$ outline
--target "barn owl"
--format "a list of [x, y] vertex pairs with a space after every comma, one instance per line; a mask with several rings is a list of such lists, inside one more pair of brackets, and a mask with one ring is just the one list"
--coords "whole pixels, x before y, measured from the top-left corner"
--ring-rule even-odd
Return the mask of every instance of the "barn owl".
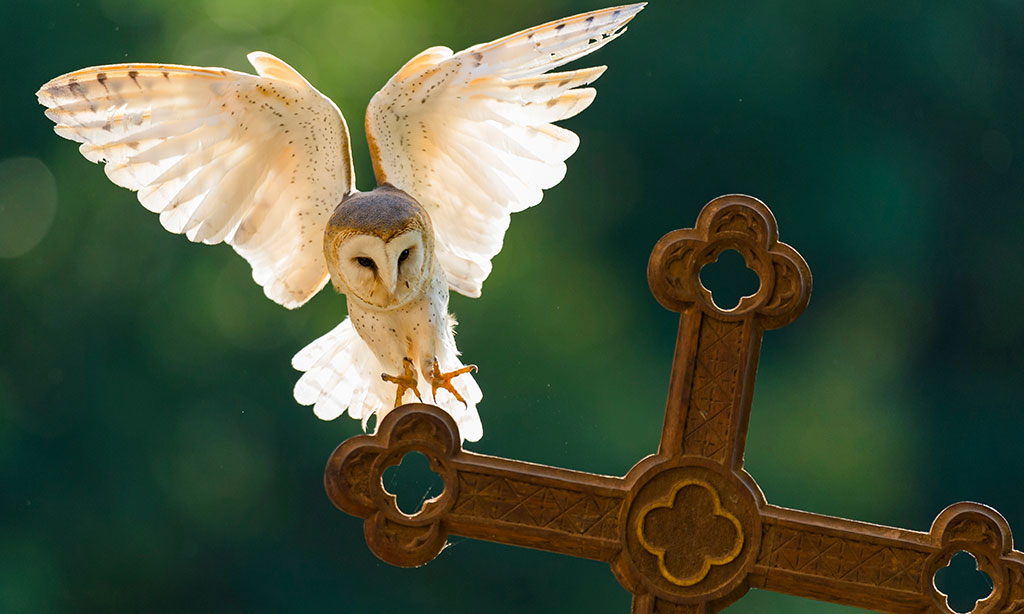
[[541, 202], [543, 192], [563, 179], [566, 159], [579, 147], [577, 135], [552, 123], [576, 115], [592, 103], [596, 90], [586, 87], [604, 73], [604, 66], [560, 72], [548, 72], [596, 50], [625, 32], [626, 24], [645, 6], [641, 3], [590, 12], [542, 25], [458, 52], [434, 46], [413, 57], [372, 97], [364, 124], [378, 188], [366, 193], [356, 190], [347, 125], [337, 106], [284, 61], [261, 51], [247, 55], [257, 75], [223, 69], [163, 64], [123, 64], [87, 68], [52, 79], [36, 93], [60, 136], [81, 143], [80, 152], [91, 162], [102, 162], [111, 181], [136, 192], [142, 205], [157, 214], [165, 229], [205, 244], [227, 243], [251, 265], [253, 277], [269, 298], [290, 309], [301, 306], [330, 281], [347, 298], [348, 318], [296, 354], [292, 365], [302, 373], [293, 396], [327, 421], [347, 412], [364, 423], [409, 400], [430, 398], [454, 417], [463, 438], [476, 442], [483, 432], [476, 408], [483, 395], [471, 373], [476, 366], [462, 364], [454, 339], [454, 320], [448, 311], [449, 289], [477, 298], [513, 214]]

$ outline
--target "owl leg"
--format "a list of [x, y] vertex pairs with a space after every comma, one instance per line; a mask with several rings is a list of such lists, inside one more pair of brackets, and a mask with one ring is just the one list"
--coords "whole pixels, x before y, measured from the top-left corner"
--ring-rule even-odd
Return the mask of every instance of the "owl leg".
[[451, 382], [454, 377], [466, 373], [478, 371], [477, 365], [469, 365], [452, 371], [447, 373], [442, 374], [436, 356], [432, 362], [431, 379], [432, 396], [436, 400], [437, 389], [442, 388], [448, 391], [461, 403], [466, 407], [466, 401], [454, 387]]
[[402, 398], [407, 390], [412, 390], [418, 399], [422, 400], [417, 388], [417, 377], [413, 361], [407, 357], [403, 359], [404, 367], [404, 371], [402, 375], [398, 376], [394, 376], [384, 373], [381, 374], [382, 380], [388, 382], [396, 384], [397, 388], [396, 397], [394, 407], [401, 405]]

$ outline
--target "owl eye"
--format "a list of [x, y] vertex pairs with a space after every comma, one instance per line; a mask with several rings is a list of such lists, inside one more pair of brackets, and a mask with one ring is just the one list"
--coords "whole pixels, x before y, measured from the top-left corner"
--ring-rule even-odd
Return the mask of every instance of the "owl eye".
[[372, 259], [367, 257], [357, 257], [356, 260], [358, 263], [360, 265], [367, 268], [375, 268], [375, 265]]
[[398, 259], [398, 263], [402, 263], [403, 262], [409, 257], [410, 251], [408, 248], [404, 250], [403, 250]]

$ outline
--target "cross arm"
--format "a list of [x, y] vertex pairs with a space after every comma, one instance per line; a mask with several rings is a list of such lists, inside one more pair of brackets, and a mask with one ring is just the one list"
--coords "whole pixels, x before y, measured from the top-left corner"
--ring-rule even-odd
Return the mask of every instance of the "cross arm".
[[[659, 469], [649, 484], [654, 492], [681, 492], [675, 487], [668, 491], [656, 482], [663, 476], [674, 484], [703, 482], [703, 498], [714, 504], [702, 520], [678, 523], [686, 516], [675, 515], [676, 525], [658, 525], [659, 518], [630, 517], [630, 523], [647, 536], [647, 540], [627, 540], [625, 551], [635, 583], [627, 584], [634, 591], [633, 614], [708, 614], [722, 610], [752, 587], [893, 614], [953, 614], [946, 597], [934, 584], [935, 575], [960, 551], [969, 552], [992, 581], [992, 592], [972, 608], [972, 614], [1021, 614], [1024, 610], [1024, 553], [1014, 550], [1009, 525], [997, 511], [979, 503], [963, 502], [949, 506], [938, 515], [928, 532], [919, 532], [792, 510], [751, 500], [747, 505], [729, 505], [729, 501], [742, 499], [740, 484], [730, 487], [728, 479], [715, 481], [713, 473], [696, 474], [694, 464], [680, 464], [677, 468]], [[699, 507], [699, 488], [689, 487], [688, 500], [680, 509]], [[688, 543], [678, 539], [679, 531], [696, 527], [701, 538]], [[662, 539], [665, 549], [651, 549], [650, 544], [675, 530], [676, 539]], [[692, 562], [696, 550], [709, 562], [700, 568]], [[686, 473], [691, 477], [671, 476], [672, 470]], [[734, 522], [718, 521], [716, 530], [712, 516]], [[643, 503], [644, 489], [634, 501]], [[666, 507], [670, 498], [652, 507]], [[653, 506], [640, 505], [642, 512]]]
[[[741, 469], [758, 356], [763, 331], [784, 326], [799, 316], [810, 301], [811, 273], [805, 261], [793, 248], [779, 241], [776, 219], [766, 205], [758, 199], [743, 195], [728, 195], [714, 199], [703, 208], [693, 228], [672, 231], [659, 240], [650, 257], [647, 274], [652, 293], [665, 308], [681, 313], [659, 454], [664, 456], [697, 455], [733, 468]], [[743, 256], [746, 266], [758, 275], [759, 289], [728, 310], [717, 305], [699, 278], [702, 268], [718, 259], [725, 250], [735, 250]]]
[[[431, 405], [409, 404], [387, 414], [376, 434], [355, 437], [341, 444], [330, 457], [325, 474], [325, 486], [331, 500], [340, 510], [364, 518], [364, 531], [371, 550], [384, 561], [401, 566], [419, 566], [433, 559], [442, 549], [449, 533], [598, 560], [611, 560], [620, 549], [618, 515], [627, 491], [622, 479], [475, 454], [461, 449], [457, 428], [448, 414]], [[394, 496], [384, 489], [381, 477], [387, 468], [400, 463], [405, 454], [415, 451], [422, 453], [445, 482], [443, 493], [425, 502], [419, 513], [408, 515], [399, 510]]]
[[826, 516], [769, 505], [762, 510], [760, 550], [750, 576], [750, 585], [759, 588], [895, 614], [926, 612], [950, 612], [945, 596], [933, 584], [936, 572], [946, 566], [958, 551], [967, 551], [977, 560], [979, 569], [989, 575], [993, 584], [993, 592], [975, 606], [974, 613], [1018, 613], [1024, 611], [1024, 553], [1013, 550], [1012, 537], [1006, 520], [992, 508], [976, 503], [963, 502], [952, 505], [940, 513], [927, 533], [888, 527]]

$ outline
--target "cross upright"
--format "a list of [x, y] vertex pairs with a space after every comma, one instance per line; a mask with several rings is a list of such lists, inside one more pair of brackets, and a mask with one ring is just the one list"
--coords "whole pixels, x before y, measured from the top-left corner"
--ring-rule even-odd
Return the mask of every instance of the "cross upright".
[[[763, 202], [748, 196], [730, 194], [705, 205], [694, 228], [669, 232], [654, 248], [648, 267], [648, 282], [659, 303], [681, 314], [659, 450], [621, 477], [603, 476], [462, 451], [455, 421], [434, 405], [409, 404], [387, 414], [375, 434], [356, 436], [342, 443], [329, 458], [324, 478], [328, 495], [339, 509], [363, 519], [366, 542], [379, 559], [399, 566], [419, 566], [435, 558], [452, 534], [605, 561], [633, 597], [633, 614], [702, 614], [716, 612], [742, 596], [752, 587], [891, 613], [952, 612], [945, 595], [935, 587], [934, 576], [959, 551], [969, 552], [992, 581], [992, 594], [976, 603], [972, 614], [1024, 614], [1024, 553], [1014, 550], [1008, 522], [994, 509], [977, 503], [959, 502], [940, 512], [926, 533], [882, 526], [772, 506], [743, 466], [744, 448], [762, 333], [791, 323], [808, 304], [812, 274], [800, 254], [779, 240], [775, 218]], [[383, 472], [414, 450], [423, 453], [444, 482], [444, 490], [412, 515], [404, 514], [382, 484]], [[718, 307], [698, 277], [702, 268], [730, 248], [739, 252], [760, 280], [760, 288], [729, 311]]]

